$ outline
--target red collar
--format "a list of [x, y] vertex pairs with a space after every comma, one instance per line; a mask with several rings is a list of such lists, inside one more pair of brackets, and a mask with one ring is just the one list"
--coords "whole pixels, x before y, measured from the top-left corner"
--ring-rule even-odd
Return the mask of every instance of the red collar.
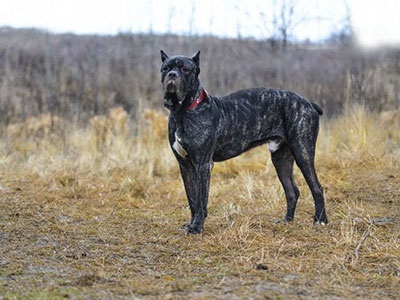
[[202, 88], [202, 90], [199, 96], [196, 98], [194, 100], [191, 104], [186, 110], [191, 111], [189, 110], [193, 110], [206, 98], [208, 98], [208, 95], [204, 88]]

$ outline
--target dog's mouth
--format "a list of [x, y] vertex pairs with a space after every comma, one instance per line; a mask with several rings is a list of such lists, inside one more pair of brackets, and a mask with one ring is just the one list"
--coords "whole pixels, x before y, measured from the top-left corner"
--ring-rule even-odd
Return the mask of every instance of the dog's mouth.
[[164, 106], [169, 109], [173, 109], [175, 110], [179, 109], [182, 105], [184, 98], [183, 92], [181, 87], [179, 83], [175, 80], [170, 80], [164, 83]]
[[167, 82], [165, 86], [165, 91], [171, 94], [176, 94], [177, 90], [177, 86], [175, 82], [171, 80]]

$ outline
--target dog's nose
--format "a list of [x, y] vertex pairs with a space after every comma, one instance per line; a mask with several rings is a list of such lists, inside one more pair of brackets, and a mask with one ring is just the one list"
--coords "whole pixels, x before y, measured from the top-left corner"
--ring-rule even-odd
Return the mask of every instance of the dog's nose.
[[169, 79], [176, 79], [178, 76], [177, 72], [175, 71], [170, 71], [167, 76]]

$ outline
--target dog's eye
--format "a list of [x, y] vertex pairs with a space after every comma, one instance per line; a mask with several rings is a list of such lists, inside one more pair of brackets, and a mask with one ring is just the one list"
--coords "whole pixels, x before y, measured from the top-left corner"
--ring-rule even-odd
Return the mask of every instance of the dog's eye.
[[162, 66], [161, 72], [166, 72], [170, 69], [169, 68], [168, 66], [164, 66], [163, 68]]
[[190, 68], [189, 67], [185, 67], [185, 66], [181, 68], [181, 71], [184, 73], [189, 73], [190, 72]]

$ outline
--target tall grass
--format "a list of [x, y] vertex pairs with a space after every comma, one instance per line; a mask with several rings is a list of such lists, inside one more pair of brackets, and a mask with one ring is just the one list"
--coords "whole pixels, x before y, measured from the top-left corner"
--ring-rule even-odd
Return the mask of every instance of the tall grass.
[[[397, 116], [389, 120], [385, 119], [385, 114], [379, 114], [370, 112], [365, 106], [359, 105], [355, 105], [350, 110], [328, 122], [323, 122], [322, 132], [319, 145], [322, 151], [327, 156], [323, 158], [329, 162], [333, 160], [343, 163], [354, 165], [360, 164], [367, 165], [382, 165], [382, 167], [398, 163], [399, 146], [398, 125], [398, 121]], [[332, 156], [328, 155], [332, 152]]]
[[[163, 177], [177, 174], [175, 161], [167, 141], [167, 115], [160, 111], [148, 110], [141, 116], [137, 126], [130, 123], [127, 113], [122, 107], [111, 109], [108, 114], [91, 117], [88, 127], [80, 127], [66, 121], [59, 117], [46, 114], [28, 118], [26, 121], [9, 125], [3, 138], [1, 155], [4, 161], [22, 168], [30, 166], [38, 170], [42, 166], [44, 171], [50, 167], [57, 168], [61, 163], [64, 167], [82, 171], [87, 170], [101, 171], [105, 174], [113, 168], [129, 168], [135, 171], [139, 177]], [[370, 112], [363, 106], [354, 106], [351, 110], [331, 120], [322, 120], [317, 149], [317, 166], [334, 167], [340, 169], [352, 167], [366, 167], [371, 166], [383, 168], [397, 166], [399, 162], [399, 151], [398, 114], [391, 117]], [[241, 189], [246, 199], [251, 199], [259, 183], [256, 177], [263, 174], [272, 175], [274, 169], [268, 159], [269, 155], [266, 147], [260, 147], [235, 159], [216, 164], [213, 172], [217, 178], [237, 178], [243, 183]]]

